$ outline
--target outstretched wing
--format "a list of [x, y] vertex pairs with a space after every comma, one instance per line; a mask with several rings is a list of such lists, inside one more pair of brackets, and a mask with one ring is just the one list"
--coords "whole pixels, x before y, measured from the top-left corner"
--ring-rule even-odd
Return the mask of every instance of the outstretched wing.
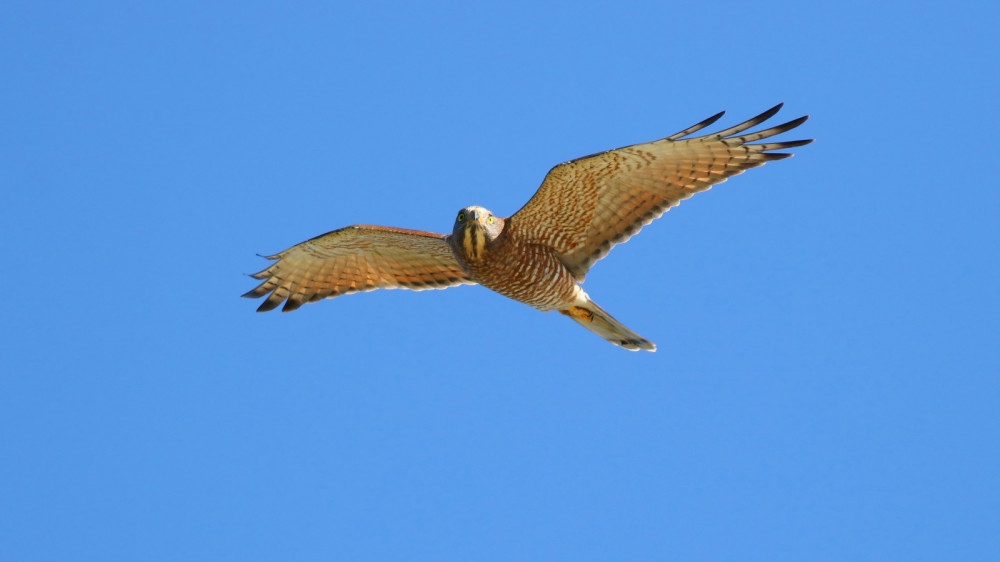
[[795, 128], [806, 120], [807, 116], [755, 133], [739, 134], [769, 119], [781, 108], [780, 104], [754, 118], [717, 133], [698, 137], [684, 138], [710, 125], [722, 116], [721, 112], [693, 126], [661, 140], [617, 149], [577, 159], [555, 166], [548, 174], [539, 189], [523, 208], [509, 218], [508, 225], [530, 240], [553, 248], [578, 281], [582, 281], [593, 263], [605, 256], [614, 245], [626, 241], [643, 227], [683, 200], [745, 170], [793, 154], [770, 152], [809, 144], [811, 140], [748, 144]]
[[257, 312], [272, 310], [284, 301], [283, 312], [294, 310], [304, 303], [351, 293], [381, 288], [438, 289], [463, 284], [474, 284], [458, 263], [448, 243], [448, 236], [429, 232], [365, 225], [354, 225], [321, 235], [266, 258], [278, 261], [251, 277], [266, 281], [242, 296], [255, 299], [270, 293]]

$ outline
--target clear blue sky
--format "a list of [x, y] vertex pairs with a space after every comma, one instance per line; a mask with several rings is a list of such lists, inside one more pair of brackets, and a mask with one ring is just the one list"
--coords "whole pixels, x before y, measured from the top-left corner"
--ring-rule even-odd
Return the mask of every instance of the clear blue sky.
[[[14, 2], [0, 6], [0, 241], [4, 255], [0, 397], [0, 560], [985, 560], [1000, 551], [1000, 305], [1000, 191], [994, 166], [999, 125], [997, 2], [556, 3], [548, 5], [448, 3]], [[794, 158], [754, 169], [684, 203], [597, 264], [585, 286], [601, 306], [659, 346], [657, 353], [630, 353], [609, 345], [558, 314], [543, 314], [476, 286], [422, 292], [382, 291], [324, 301], [288, 314], [255, 314], [256, 303], [241, 298], [266, 255], [337, 227], [361, 222], [448, 232], [457, 209], [475, 203], [509, 215], [531, 196], [550, 166], [575, 157], [671, 134], [725, 108], [728, 126], [784, 101], [783, 118], [813, 117], [787, 139], [816, 138]]]

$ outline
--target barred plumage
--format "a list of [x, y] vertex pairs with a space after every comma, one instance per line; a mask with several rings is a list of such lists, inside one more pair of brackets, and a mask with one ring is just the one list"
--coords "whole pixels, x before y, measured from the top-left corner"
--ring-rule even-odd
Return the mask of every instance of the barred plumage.
[[655, 350], [655, 345], [625, 327], [593, 302], [580, 286], [592, 264], [682, 200], [755, 166], [792, 155], [775, 151], [806, 145], [810, 140], [750, 144], [783, 133], [802, 124], [807, 116], [755, 133], [739, 134], [771, 118], [781, 107], [781, 103], [754, 118], [713, 134], [689, 137], [721, 118], [723, 112], [659, 141], [633, 145], [576, 159], [553, 167], [534, 196], [517, 213], [507, 218], [496, 217], [485, 208], [474, 206], [460, 210], [451, 235], [359, 224], [322, 235], [267, 258], [279, 260], [254, 277], [265, 281], [243, 296], [255, 298], [270, 294], [257, 311], [271, 310], [284, 302], [283, 311], [294, 310], [306, 302], [380, 288], [406, 288], [418, 290], [476, 283], [543, 311], [558, 310], [613, 343], [628, 349]]

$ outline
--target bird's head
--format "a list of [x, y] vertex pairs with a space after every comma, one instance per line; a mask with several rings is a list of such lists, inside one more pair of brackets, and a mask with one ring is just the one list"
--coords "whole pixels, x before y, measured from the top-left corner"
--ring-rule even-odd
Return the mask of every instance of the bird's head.
[[458, 211], [453, 229], [453, 235], [458, 247], [462, 249], [465, 255], [470, 258], [478, 258], [483, 254], [486, 244], [496, 239], [504, 228], [504, 219], [494, 216], [489, 210], [479, 206], [470, 206]]

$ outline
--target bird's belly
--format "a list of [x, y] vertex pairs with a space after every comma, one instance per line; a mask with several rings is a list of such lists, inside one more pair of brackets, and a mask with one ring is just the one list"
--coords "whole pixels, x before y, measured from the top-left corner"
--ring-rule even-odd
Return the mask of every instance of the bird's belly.
[[482, 285], [503, 295], [544, 311], [548, 311], [563, 308], [574, 302], [580, 289], [574, 278], [558, 258], [548, 249], [543, 247], [527, 246], [511, 251], [488, 255], [480, 264], [467, 264], [470, 274]]

